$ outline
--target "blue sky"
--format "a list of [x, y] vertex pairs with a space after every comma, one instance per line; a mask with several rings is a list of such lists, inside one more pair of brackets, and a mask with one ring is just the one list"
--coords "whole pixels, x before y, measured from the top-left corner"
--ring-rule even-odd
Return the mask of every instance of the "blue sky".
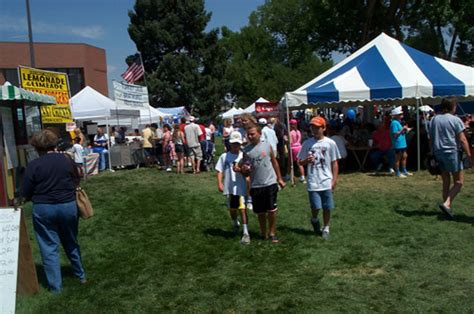
[[[33, 34], [33, 40], [37, 42], [67, 42], [84, 43], [105, 49], [106, 53], [108, 70], [109, 91], [112, 79], [120, 80], [120, 74], [126, 70], [125, 57], [135, 52], [135, 46], [128, 34], [127, 29], [129, 22], [128, 11], [133, 9], [134, 0], [69, 0], [65, 1], [53, 0], [30, 0], [30, 11], [32, 16]], [[208, 12], [212, 12], [212, 17], [207, 29], [224, 26], [236, 31], [247, 24], [249, 14], [263, 4], [266, 0], [205, 0], [205, 7]], [[26, 0], [0, 0], [0, 41], [28, 41], [26, 13]]]

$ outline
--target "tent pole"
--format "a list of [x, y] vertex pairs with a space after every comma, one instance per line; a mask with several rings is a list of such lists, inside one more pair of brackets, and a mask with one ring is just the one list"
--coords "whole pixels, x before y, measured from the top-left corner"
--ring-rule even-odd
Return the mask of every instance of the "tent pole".
[[107, 115], [106, 118], [106, 125], [107, 139], [108, 137], [107, 142], [108, 157], [109, 165], [109, 171], [111, 172], [115, 172], [112, 170], [111, 161], [111, 157], [110, 142], [109, 125], [109, 121]]
[[287, 120], [288, 136], [288, 152], [290, 164], [290, 179], [292, 186], [295, 186], [294, 173], [293, 158], [291, 148], [290, 122], [289, 115], [289, 110], [287, 94], [285, 92], [285, 98], [286, 116]]
[[[418, 96], [416, 99], [416, 115], [417, 125], [416, 123], [417, 131], [417, 171], [420, 172], [421, 168], [421, 153], [420, 149], [421, 145], [420, 140], [420, 124], [419, 109], [419, 105], [420, 99]], [[417, 87], [417, 95], [418, 93], [418, 85]]]

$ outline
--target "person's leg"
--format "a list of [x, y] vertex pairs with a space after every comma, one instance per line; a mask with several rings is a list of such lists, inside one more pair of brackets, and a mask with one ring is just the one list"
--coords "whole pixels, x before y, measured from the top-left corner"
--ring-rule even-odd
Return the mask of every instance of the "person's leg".
[[443, 204], [447, 200], [449, 193], [451, 181], [451, 176], [449, 172], [445, 171], [444, 170], [441, 174], [442, 180], [442, 194]]
[[393, 149], [391, 149], [387, 151], [386, 154], [388, 161], [389, 168], [388, 171], [391, 172], [392, 172], [392, 167], [394, 166], [395, 160], [395, 153]]
[[203, 158], [203, 152], [200, 146], [196, 147], [196, 173], [198, 173], [200, 172], [200, 168], [201, 162]]
[[268, 238], [266, 224], [267, 219], [266, 217], [266, 213], [258, 213], [258, 218], [259, 224], [260, 234], [263, 239], [267, 239]]
[[383, 152], [379, 151], [374, 151], [370, 153], [369, 156], [371, 163], [378, 172], [381, 168], [380, 166], [381, 164], [380, 160], [383, 155]]
[[239, 207], [241, 215], [242, 225], [242, 234], [241, 243], [245, 245], [251, 244], [250, 243], [250, 238], [248, 228], [248, 220], [246, 208], [244, 198], [243, 196], [239, 196]]
[[106, 167], [105, 164], [105, 152], [103, 151], [102, 150], [99, 154], [99, 171], [104, 171]]
[[315, 234], [320, 235], [321, 233], [321, 227], [320, 222], [318, 216], [319, 212], [322, 207], [322, 204], [320, 196], [318, 192], [316, 191], [308, 191], [309, 200], [310, 204], [311, 212], [312, 216], [310, 221], [312, 226], [315, 233]]
[[406, 149], [403, 153], [402, 157], [401, 170], [404, 175], [412, 175], [412, 174], [408, 172], [406, 166], [407, 162], [407, 158], [408, 156], [406, 151]]
[[331, 215], [331, 212], [334, 207], [333, 194], [331, 190], [327, 190], [325, 191], [321, 191], [320, 193], [322, 202], [323, 214], [323, 220], [324, 226], [322, 231], [322, 235], [325, 240], [329, 240], [329, 227]]
[[451, 189], [449, 190], [448, 195], [443, 205], [449, 208], [451, 208], [452, 203], [454, 199], [460, 191], [463, 185], [464, 181], [464, 174], [462, 170], [461, 171], [455, 172], [453, 174], [453, 183], [454, 183]]
[[403, 152], [399, 151], [397, 153], [396, 151], [394, 167], [395, 173], [397, 177], [405, 177], [405, 176], [401, 174], [400, 170], [400, 166], [402, 162], [403, 156]]
[[239, 196], [239, 206], [241, 217], [242, 223], [244, 227], [244, 233], [246, 232], [248, 233], [247, 227], [248, 221], [247, 211], [246, 208], [244, 198], [243, 196]]
[[58, 218], [60, 222], [58, 230], [59, 232], [59, 237], [66, 254], [71, 263], [74, 275], [82, 282], [86, 280], [85, 273], [81, 259], [80, 247], [77, 240], [78, 228], [78, 224], [77, 205], [75, 201], [69, 203], [61, 204], [60, 212], [58, 212]]
[[55, 210], [54, 205], [46, 204], [33, 204], [33, 225], [36, 237], [42, 258], [44, 270], [48, 284], [48, 288], [53, 292], [59, 292], [62, 287], [62, 281], [60, 263], [59, 248], [60, 240], [58, 234], [57, 225], [54, 221], [57, 210]]

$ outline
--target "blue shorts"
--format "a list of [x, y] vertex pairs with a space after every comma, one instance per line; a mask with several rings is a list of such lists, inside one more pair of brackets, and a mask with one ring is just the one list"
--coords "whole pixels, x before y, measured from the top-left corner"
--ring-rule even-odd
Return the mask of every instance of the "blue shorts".
[[325, 190], [323, 191], [308, 191], [311, 209], [317, 210], [322, 209], [326, 210], [330, 210], [334, 209], [334, 205], [333, 194], [331, 190]]
[[440, 170], [446, 172], [458, 172], [462, 170], [463, 170], [462, 156], [462, 152], [456, 151], [454, 152], [435, 152], [434, 156], [436, 160], [439, 164]]

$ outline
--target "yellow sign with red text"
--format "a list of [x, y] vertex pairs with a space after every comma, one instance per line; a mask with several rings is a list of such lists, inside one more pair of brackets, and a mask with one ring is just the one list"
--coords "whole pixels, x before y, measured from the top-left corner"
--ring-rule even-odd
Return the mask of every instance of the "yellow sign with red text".
[[67, 74], [65, 73], [47, 71], [25, 67], [19, 67], [19, 74], [21, 87], [27, 90], [56, 97], [57, 105], [41, 106], [41, 114], [42, 122], [46, 124], [60, 124], [72, 122], [72, 114], [69, 103], [70, 94]]

